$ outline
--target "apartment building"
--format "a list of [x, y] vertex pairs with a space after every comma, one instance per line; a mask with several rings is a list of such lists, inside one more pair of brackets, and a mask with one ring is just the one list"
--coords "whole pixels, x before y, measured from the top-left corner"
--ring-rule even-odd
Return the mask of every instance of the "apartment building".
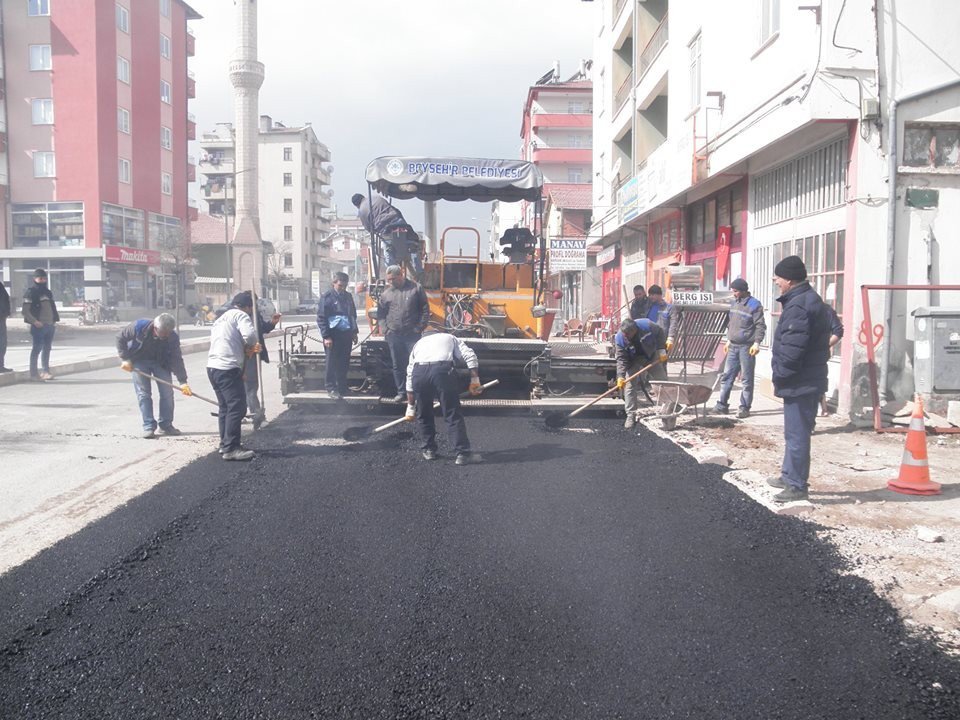
[[[323, 252], [321, 241], [330, 231], [330, 222], [322, 212], [331, 206], [331, 180], [330, 151], [317, 137], [311, 125], [288, 127], [263, 114], [260, 118], [258, 153], [259, 175], [259, 209], [261, 236], [281, 256], [282, 272], [303, 298], [309, 297], [312, 271], [320, 268]], [[200, 196], [210, 215], [233, 217], [235, 204], [234, 177], [246, 169], [235, 167], [234, 129], [231, 123], [220, 123], [200, 139]]]
[[36, 267], [46, 268], [54, 296], [65, 307], [95, 299], [117, 307], [122, 318], [138, 317], [151, 308], [170, 307], [183, 300], [183, 270], [190, 214], [187, 187], [194, 170], [188, 159], [187, 146], [195, 131], [187, 102], [195, 96], [195, 84], [187, 66], [196, 46], [187, 22], [201, 17], [183, 0], [0, 0], [0, 42], [3, 56], [0, 101], [0, 271], [14, 298], [21, 295]]
[[[544, 225], [548, 249], [548, 302], [557, 307], [560, 318], [579, 317], [582, 311], [582, 272], [586, 267], [586, 241], [589, 218], [592, 212], [591, 185], [593, 178], [593, 119], [592, 112], [593, 100], [592, 83], [589, 77], [590, 61], [582, 61], [577, 72], [565, 81], [561, 80], [558, 64], [529, 88], [524, 106], [521, 128], [521, 157], [537, 166], [544, 177], [545, 218]], [[534, 227], [532, 206], [523, 204], [527, 227]]]
[[960, 48], [950, 35], [960, 20], [960, 6], [880, 0], [831, 0], [799, 6], [772, 0], [745, 0], [749, 13], [707, 0], [605, 0], [596, 3], [594, 77], [594, 224], [604, 312], [615, 310], [624, 285], [662, 283], [666, 266], [676, 262], [703, 266], [705, 290], [724, 291], [735, 277], [744, 277], [766, 308], [769, 332], [757, 370], [769, 376], [769, 346], [779, 313], [771, 278], [774, 265], [786, 254], [802, 255], [815, 288], [842, 318], [847, 331], [830, 364], [830, 394], [843, 410], [858, 414], [870, 402], [865, 343], [880, 337], [881, 383], [891, 397], [908, 397], [913, 389], [913, 309], [922, 304], [960, 305], [959, 294], [876, 292], [869, 297], [875, 328], [860, 334], [863, 310], [859, 289], [861, 284], [957, 282], [960, 245], [939, 241], [956, 228], [959, 212]]

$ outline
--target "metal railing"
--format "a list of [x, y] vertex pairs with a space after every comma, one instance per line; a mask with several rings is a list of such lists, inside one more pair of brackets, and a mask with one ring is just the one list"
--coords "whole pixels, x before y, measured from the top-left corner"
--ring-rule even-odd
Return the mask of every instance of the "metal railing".
[[614, 99], [615, 113], [618, 113], [629, 98], [634, 86], [634, 72], [631, 70], [617, 91]]
[[613, 22], [615, 23], [618, 18], [629, 0], [615, 0], [613, 11]]
[[649, 69], [667, 44], [668, 38], [668, 15], [664, 15], [664, 17], [639, 56], [638, 63], [638, 80], [645, 76]]

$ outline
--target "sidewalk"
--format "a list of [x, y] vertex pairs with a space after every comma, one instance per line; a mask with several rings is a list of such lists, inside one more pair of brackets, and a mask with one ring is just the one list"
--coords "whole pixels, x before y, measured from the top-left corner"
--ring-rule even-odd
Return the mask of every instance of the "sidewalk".
[[[731, 398], [731, 415], [710, 415], [697, 421], [692, 414], [679, 418], [676, 431], [664, 432], [658, 419], [644, 420], [646, 427], [673, 441], [704, 462], [718, 462], [732, 469], [723, 478], [778, 514], [792, 514], [822, 527], [822, 536], [831, 540], [850, 564], [850, 573], [867, 579], [913, 623], [932, 627], [947, 644], [960, 652], [960, 439], [955, 435], [928, 435], [927, 442], [931, 479], [942, 484], [942, 495], [925, 497], [895, 493], [886, 488], [887, 481], [898, 476], [906, 435], [877, 433], [851, 425], [838, 416], [818, 417], [812, 444], [810, 502], [777, 506], [770, 499], [776, 491], [765, 484], [765, 478], [779, 473], [783, 452], [783, 428], [782, 405], [778, 400], [756, 393], [750, 418], [735, 419], [739, 387]], [[943, 540], [932, 544], [918, 538], [918, 528], [930, 528]], [[656, 408], [649, 408], [645, 414], [656, 415]]]

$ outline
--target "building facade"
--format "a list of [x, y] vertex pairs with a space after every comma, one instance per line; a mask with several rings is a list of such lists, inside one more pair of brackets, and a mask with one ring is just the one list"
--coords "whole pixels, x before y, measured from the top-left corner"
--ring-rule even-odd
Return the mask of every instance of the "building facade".
[[183, 270], [189, 253], [187, 226], [192, 212], [186, 188], [194, 173], [186, 145], [195, 132], [187, 101], [195, 96], [195, 84], [186, 64], [194, 52], [194, 38], [186, 24], [201, 17], [182, 0], [71, 0], [2, 0], [3, 91], [0, 95], [0, 151], [0, 208], [3, 212], [0, 242], [2, 277], [13, 297], [21, 296], [35, 268], [46, 268], [55, 298], [65, 306], [93, 299], [118, 308], [121, 318], [136, 317], [151, 309], [182, 303], [186, 278]]
[[[318, 140], [311, 126], [287, 127], [265, 115], [260, 118], [258, 149], [258, 178], [260, 231], [262, 239], [280, 258], [281, 272], [294, 283], [301, 298], [309, 298], [312, 271], [320, 267], [323, 250], [320, 243], [330, 231], [330, 222], [322, 212], [331, 206], [331, 167], [327, 164], [331, 158], [330, 150]], [[201, 197], [210, 215], [234, 217], [235, 211], [235, 178], [247, 170], [236, 167], [233, 125], [222, 123], [201, 137], [199, 165]]]
[[[870, 401], [864, 341], [882, 336], [877, 351], [891, 360], [881, 372], [889, 397], [908, 397], [912, 391], [913, 309], [933, 299], [922, 293], [875, 293], [870, 299], [876, 329], [860, 333], [863, 311], [860, 284], [959, 282], [960, 245], [942, 241], [960, 211], [958, 147], [960, 111], [960, 47], [949, 38], [960, 17], [960, 7], [861, 0], [789, 7], [778, 0], [751, 0], [753, 10], [745, 16], [706, 0], [606, 0], [597, 3], [594, 79], [594, 220], [590, 236], [603, 255], [603, 297], [622, 285], [662, 283], [666, 266], [675, 263], [702, 265], [705, 290], [725, 291], [733, 278], [744, 277], [766, 309], [769, 332], [757, 368], [769, 392], [769, 347], [779, 314], [771, 272], [781, 257], [796, 253], [805, 259], [812, 285], [840, 316], [847, 331], [830, 364], [830, 394], [842, 410], [858, 415]], [[941, 293], [939, 304], [960, 306], [960, 296]], [[939, 198], [913, 190], [936, 188]]]

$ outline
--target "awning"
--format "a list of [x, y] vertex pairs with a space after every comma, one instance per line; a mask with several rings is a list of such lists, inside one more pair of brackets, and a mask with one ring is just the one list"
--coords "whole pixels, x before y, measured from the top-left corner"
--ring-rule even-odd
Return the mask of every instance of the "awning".
[[507, 202], [526, 200], [532, 202], [540, 199], [544, 179], [539, 169], [531, 163], [520, 160], [406, 156], [377, 158], [367, 166], [366, 179], [380, 194], [399, 199], [441, 200], [456, 201], [470, 200], [482, 202], [497, 200]]
[[196, 276], [194, 282], [196, 284], [224, 284], [233, 282], [232, 278], [229, 279], [221, 277], [200, 276]]

